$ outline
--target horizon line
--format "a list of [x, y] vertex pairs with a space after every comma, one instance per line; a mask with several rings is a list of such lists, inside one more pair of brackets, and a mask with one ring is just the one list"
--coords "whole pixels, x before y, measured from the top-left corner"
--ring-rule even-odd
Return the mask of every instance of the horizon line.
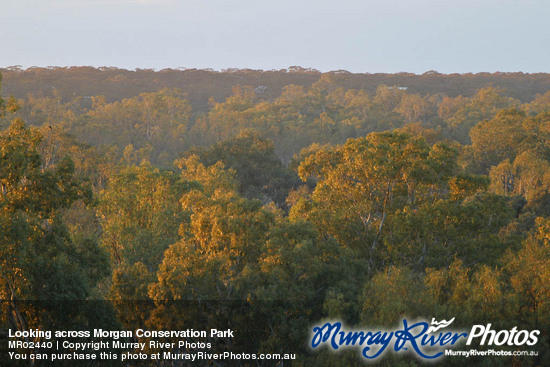
[[369, 75], [384, 74], [397, 75], [401, 74], [418, 76], [435, 75], [449, 76], [454, 75], [502, 74], [522, 74], [527, 75], [550, 74], [550, 72], [535, 72], [513, 71], [477, 71], [444, 73], [433, 69], [420, 73], [408, 71], [390, 72], [355, 72], [342, 69], [323, 71], [313, 68], [298, 66], [290, 66], [286, 68], [278, 69], [272, 69], [236, 68], [231, 67], [220, 69], [216, 69], [207, 67], [203, 68], [186, 67], [180, 66], [175, 67], [159, 68], [137, 67], [133, 69], [124, 67], [112, 66], [73, 65], [67, 66], [38, 66], [34, 65], [25, 67], [21, 65], [10, 65], [8, 66], [0, 66], [0, 70], [15, 71], [29, 71], [35, 69], [44, 69], [49, 70], [79, 68], [89, 68], [101, 71], [107, 71], [118, 70], [130, 72], [154, 72], [177, 71], [201, 71], [217, 73], [236, 73], [245, 71], [252, 72], [277, 72], [298, 73], [329, 74], [340, 74]]

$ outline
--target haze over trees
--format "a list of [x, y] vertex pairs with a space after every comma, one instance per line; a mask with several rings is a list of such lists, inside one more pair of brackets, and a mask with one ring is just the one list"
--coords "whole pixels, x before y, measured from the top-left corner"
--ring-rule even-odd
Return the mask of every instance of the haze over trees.
[[[536, 366], [550, 364], [550, 76], [544, 74], [411, 75], [357, 75], [344, 72], [325, 73], [298, 68], [282, 71], [136, 70], [79, 68], [19, 69], [4, 70], [4, 96], [0, 104], [0, 288], [2, 328], [24, 329], [87, 328], [95, 324], [129, 328], [178, 329], [185, 325], [206, 329], [230, 324], [238, 337], [215, 346], [221, 350], [273, 353], [298, 352], [294, 365], [363, 365], [357, 353], [313, 353], [304, 347], [311, 325], [323, 319], [339, 319], [351, 325], [396, 325], [402, 317], [450, 319], [463, 326], [491, 322], [495, 329], [540, 329], [539, 356], [526, 359], [484, 358], [484, 365], [516, 364]], [[417, 360], [387, 355], [382, 365], [416, 365]], [[59, 307], [59, 301], [87, 300], [70, 308]]]

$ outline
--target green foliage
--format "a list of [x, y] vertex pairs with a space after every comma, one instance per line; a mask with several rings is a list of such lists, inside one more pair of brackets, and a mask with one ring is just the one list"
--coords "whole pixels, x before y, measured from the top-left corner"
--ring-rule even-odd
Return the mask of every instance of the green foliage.
[[[66, 157], [46, 167], [38, 150], [43, 136], [36, 130], [29, 128], [20, 120], [14, 120], [7, 131], [0, 132], [0, 299], [10, 300], [3, 308], [2, 320], [18, 330], [25, 330], [29, 327], [36, 328], [50, 328], [53, 324], [68, 325], [72, 323], [71, 318], [86, 318], [86, 309], [76, 309], [64, 310], [56, 308], [51, 302], [46, 304], [44, 308], [37, 308], [21, 301], [39, 300], [60, 302], [67, 300], [84, 300], [90, 297], [92, 288], [105, 273], [107, 264], [102, 261], [102, 255], [95, 241], [75, 241], [62, 220], [63, 213], [78, 199], [85, 199], [90, 192], [86, 185], [76, 177], [72, 160]], [[104, 313], [101, 317], [107, 320], [110, 316]]]
[[[184, 179], [196, 181], [200, 185], [184, 194], [181, 200], [184, 209], [190, 212], [189, 220], [182, 223], [180, 230], [182, 238], [168, 249], [159, 268], [158, 281], [151, 293], [154, 299], [205, 299], [209, 300], [224, 299], [246, 299], [251, 289], [246, 273], [255, 274], [257, 261], [268, 229], [274, 218], [274, 214], [261, 207], [259, 201], [252, 201], [239, 197], [235, 189], [234, 179], [223, 170], [220, 164], [206, 168], [196, 161], [196, 157], [191, 157], [185, 163]], [[219, 177], [226, 175], [227, 185], [223, 185]], [[209, 189], [214, 183], [218, 186], [213, 190]]]
[[456, 169], [456, 151], [443, 144], [428, 146], [423, 139], [418, 139], [402, 133], [373, 133], [364, 138], [349, 140], [344, 146], [328, 151], [321, 150], [305, 159], [299, 167], [300, 177], [305, 180], [311, 177], [318, 181], [309, 205], [303, 199], [292, 208], [291, 216], [305, 218], [314, 223], [321, 232], [331, 234], [343, 245], [350, 247], [368, 261], [371, 267], [378, 268], [387, 256], [388, 249], [380, 246], [388, 230], [386, 225], [387, 221], [391, 221], [402, 209], [415, 211], [419, 208], [436, 202], [444, 193], [447, 188], [447, 181]]
[[401, 318], [405, 315], [409, 318], [423, 317], [425, 312], [425, 302], [427, 295], [422, 282], [423, 279], [406, 267], [396, 267], [392, 266], [387, 269], [381, 271], [373, 276], [364, 288], [362, 296], [360, 300], [362, 305], [361, 316], [361, 321], [366, 325], [382, 325], [395, 326], [401, 322]]
[[[459, 102], [457, 107], [451, 107], [451, 113], [447, 122], [450, 132], [450, 136], [462, 143], [469, 143], [468, 134], [471, 128], [475, 126], [478, 122], [488, 120], [494, 117], [498, 111], [518, 105], [518, 102], [504, 95], [504, 90], [500, 88], [487, 87], [477, 91], [477, 94], [469, 101], [462, 100], [458, 96]], [[453, 108], [457, 110], [452, 112]]]
[[483, 121], [476, 125], [470, 132], [470, 136], [472, 140], [472, 148], [474, 152], [474, 156], [483, 171], [487, 172], [487, 168], [493, 166], [506, 159], [513, 160], [519, 151], [526, 150], [523, 146], [528, 141], [529, 133], [523, 129], [523, 124], [526, 116], [523, 112], [514, 109], [499, 112], [493, 119]]
[[150, 271], [155, 271], [167, 247], [178, 239], [178, 227], [184, 215], [178, 203], [179, 197], [183, 191], [183, 186], [177, 182], [177, 177], [170, 172], [160, 171], [146, 162], [139, 166], [130, 166], [113, 175], [106, 189], [101, 192], [100, 197], [99, 214], [103, 231], [103, 246], [109, 251], [114, 266], [141, 262], [147, 266]]
[[256, 133], [252, 131], [243, 131], [236, 137], [219, 143], [209, 148], [199, 148], [191, 150], [188, 154], [197, 154], [204, 165], [211, 166], [218, 162], [224, 163], [225, 168], [235, 170], [239, 185], [239, 193], [249, 199], [258, 199], [265, 203], [274, 202], [280, 207], [284, 207], [286, 198], [290, 189], [297, 185], [298, 179], [293, 172], [284, 167], [274, 151], [273, 142], [262, 138]]
[[384, 239], [384, 244], [387, 249], [389, 263], [406, 265], [420, 269], [427, 267], [439, 268], [449, 265], [454, 258], [458, 258], [468, 264], [485, 263], [494, 264], [510, 245], [509, 238], [500, 235], [501, 228], [507, 225], [513, 219], [513, 212], [504, 198], [491, 195], [477, 195], [460, 202], [450, 200], [441, 200], [431, 205], [426, 205], [414, 211], [408, 208], [398, 212], [389, 219], [387, 235]]

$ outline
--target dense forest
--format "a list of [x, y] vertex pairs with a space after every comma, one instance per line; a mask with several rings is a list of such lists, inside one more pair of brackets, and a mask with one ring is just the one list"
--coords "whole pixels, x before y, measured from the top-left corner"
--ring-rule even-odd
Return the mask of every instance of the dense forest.
[[[0, 102], [0, 288], [2, 332], [7, 328], [83, 329], [91, 327], [177, 329], [189, 324], [201, 328], [231, 325], [238, 337], [216, 347], [233, 351], [298, 352], [294, 366], [324, 365], [329, 366], [364, 365], [356, 351], [311, 353], [305, 345], [312, 324], [324, 319], [339, 319], [350, 325], [396, 325], [402, 317], [456, 318], [456, 324], [492, 323], [495, 329], [521, 328], [542, 330], [537, 357], [516, 359], [494, 358], [448, 359], [446, 364], [519, 365], [550, 365], [550, 78], [549, 74], [378, 74], [324, 73], [298, 67], [279, 71], [228, 70], [221, 72], [205, 70], [124, 70], [112, 68], [3, 68], [3, 98]], [[387, 354], [382, 365], [417, 365], [418, 360]]]

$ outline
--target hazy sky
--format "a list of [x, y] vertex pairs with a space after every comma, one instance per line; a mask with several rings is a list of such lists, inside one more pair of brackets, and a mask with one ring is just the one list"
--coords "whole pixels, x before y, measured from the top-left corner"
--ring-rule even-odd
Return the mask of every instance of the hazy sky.
[[69, 66], [74, 65], [113, 66], [125, 68], [230, 68], [279, 69], [297, 65], [326, 71], [342, 69], [354, 72], [422, 72], [434, 70], [444, 73], [460, 72], [501, 71], [550, 72], [550, 1], [542, 0], [306, 0], [0, 0], [0, 67], [15, 65], [30, 66]]

